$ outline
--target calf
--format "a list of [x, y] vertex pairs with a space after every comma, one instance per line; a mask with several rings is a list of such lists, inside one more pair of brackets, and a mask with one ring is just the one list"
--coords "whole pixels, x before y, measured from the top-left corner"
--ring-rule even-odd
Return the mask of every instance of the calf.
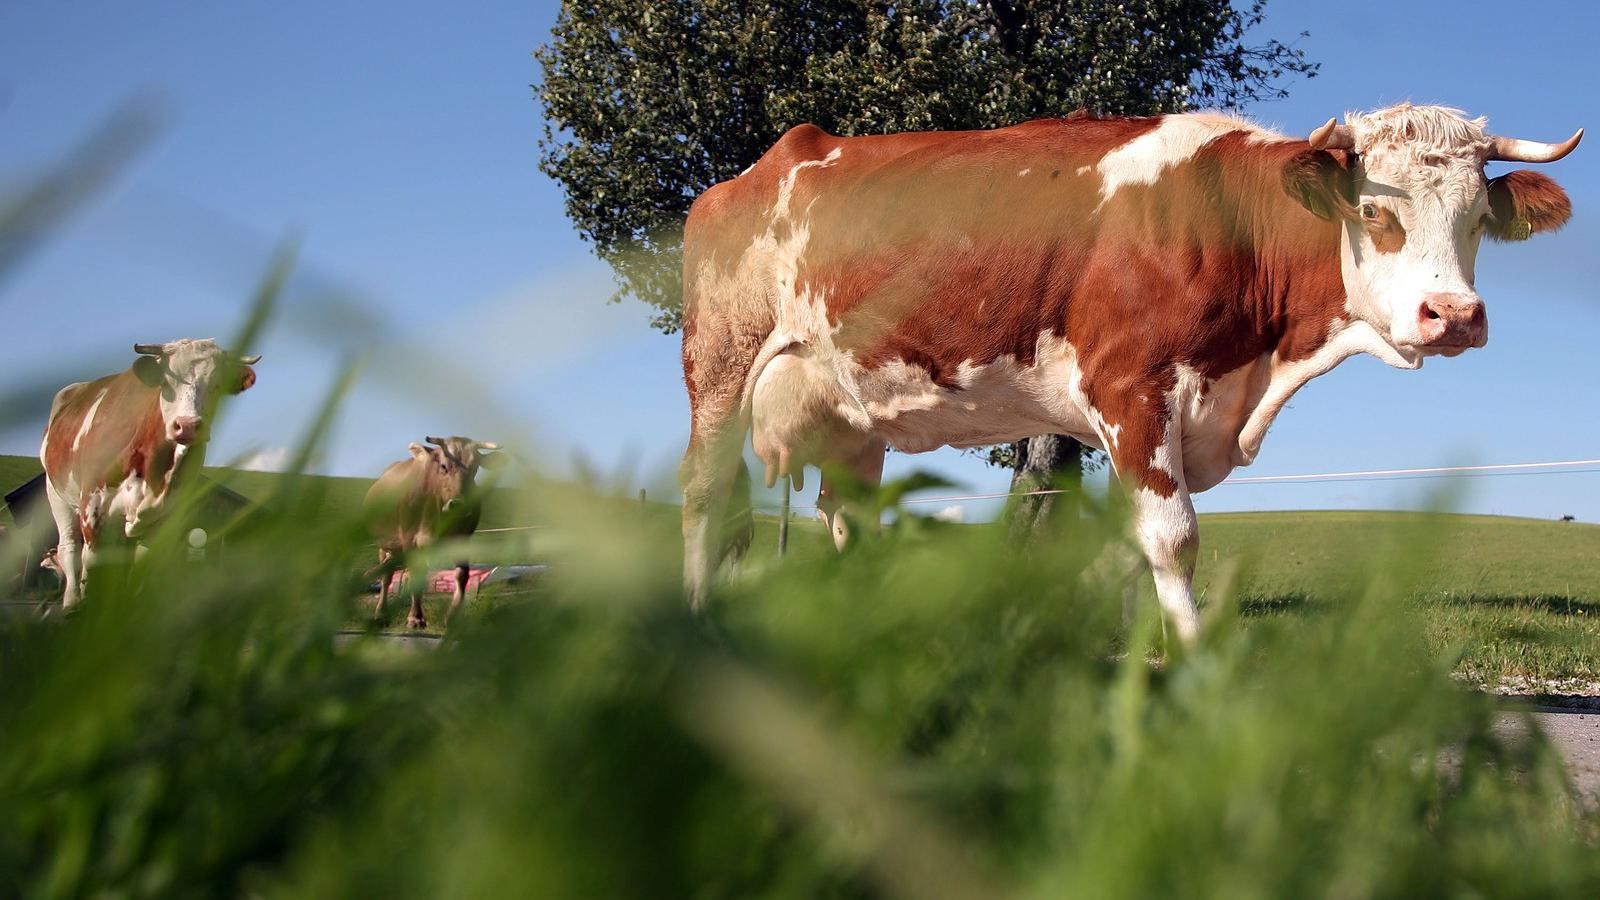
[[136, 359], [130, 369], [92, 381], [66, 386], [54, 398], [39, 455], [46, 474], [46, 492], [59, 534], [55, 564], [64, 581], [63, 605], [69, 609], [82, 599], [88, 573], [108, 521], [121, 518], [123, 535], [135, 541], [158, 520], [166, 501], [185, 471], [202, 466], [210, 416], [222, 394], [238, 394], [254, 384], [256, 356], [238, 356], [223, 350], [211, 339], [183, 339], [164, 344], [135, 344]]
[[[374, 611], [375, 618], [382, 618], [393, 574], [405, 565], [407, 553], [443, 538], [469, 538], [477, 528], [480, 510], [475, 498], [469, 496], [480, 466], [496, 467], [500, 464], [499, 445], [456, 436], [443, 438], [428, 436], [425, 444], [409, 444], [410, 458], [390, 464], [367, 493], [364, 503], [370, 527], [378, 542], [378, 565], [373, 571], [381, 576], [380, 592]], [[445, 624], [464, 600], [469, 571], [467, 560], [456, 564], [456, 580]], [[427, 624], [421, 600], [422, 585], [414, 583], [409, 587], [411, 602], [407, 623], [410, 628], [425, 628]]]

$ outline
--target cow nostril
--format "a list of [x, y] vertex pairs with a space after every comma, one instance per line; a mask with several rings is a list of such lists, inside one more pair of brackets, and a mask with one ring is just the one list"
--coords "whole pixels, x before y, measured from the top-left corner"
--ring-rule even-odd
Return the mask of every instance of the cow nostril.
[[1431, 320], [1436, 320], [1440, 318], [1440, 316], [1438, 312], [1430, 306], [1424, 306], [1424, 318]]

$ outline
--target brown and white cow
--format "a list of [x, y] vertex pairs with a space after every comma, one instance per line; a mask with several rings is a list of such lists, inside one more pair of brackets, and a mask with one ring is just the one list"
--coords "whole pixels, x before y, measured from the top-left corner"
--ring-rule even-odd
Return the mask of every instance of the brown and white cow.
[[63, 388], [55, 397], [39, 454], [46, 474], [46, 491], [59, 534], [55, 563], [64, 580], [63, 605], [70, 608], [81, 599], [90, 566], [108, 520], [121, 518], [125, 537], [137, 540], [156, 521], [181, 472], [203, 464], [208, 419], [222, 393], [240, 393], [254, 384], [256, 356], [241, 357], [226, 352], [211, 339], [183, 339], [164, 344], [135, 344], [136, 362], [123, 372]]
[[[1368, 353], [1398, 368], [1415, 369], [1430, 355], [1453, 356], [1487, 341], [1484, 303], [1474, 289], [1474, 261], [1482, 236], [1513, 241], [1563, 225], [1571, 203], [1553, 180], [1526, 169], [1486, 178], [1485, 165], [1494, 160], [1554, 161], [1572, 150], [1583, 132], [1557, 146], [1495, 137], [1456, 110], [1406, 104], [1330, 122], [1302, 141], [1220, 114], [1040, 120], [997, 130], [839, 138], [807, 124], [792, 129], [748, 171], [701, 194], [686, 221], [683, 362], [692, 413], [691, 438], [683, 465], [685, 578], [692, 604], [703, 600], [715, 565], [717, 529], [747, 430], [771, 480], [823, 461], [849, 466], [864, 482], [877, 483], [886, 443], [906, 452], [1004, 442], [1039, 433], [1065, 433], [1107, 451], [1134, 504], [1136, 537], [1153, 569], [1159, 600], [1185, 641], [1198, 631], [1191, 579], [1198, 538], [1190, 492], [1208, 489], [1253, 460], [1274, 417], [1301, 386], [1355, 354]], [[837, 519], [837, 504], [825, 479], [820, 504]]]
[[[443, 538], [469, 538], [479, 525], [480, 507], [470, 495], [480, 466], [494, 467], [500, 464], [499, 445], [458, 436], [444, 437], [427, 436], [425, 445], [412, 442], [409, 446], [410, 458], [390, 464], [368, 491], [364, 503], [369, 524], [378, 542], [378, 565], [373, 571], [380, 575], [380, 591], [374, 612], [375, 618], [382, 618], [393, 574], [405, 565], [407, 553]], [[455, 585], [445, 624], [463, 601], [470, 572], [467, 560], [456, 563]], [[407, 625], [412, 628], [425, 628], [427, 624], [421, 600], [421, 586], [413, 584]]]

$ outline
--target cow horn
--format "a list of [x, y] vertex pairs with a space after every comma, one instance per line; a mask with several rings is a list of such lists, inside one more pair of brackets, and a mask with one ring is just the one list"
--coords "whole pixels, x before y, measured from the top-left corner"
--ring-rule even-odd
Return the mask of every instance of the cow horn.
[[444, 442], [444, 439], [431, 435], [425, 437], [425, 442], [437, 446], [443, 446]]
[[260, 361], [261, 357], [258, 353], [258, 355], [241, 356], [238, 361], [244, 365], [252, 365], [256, 364]]
[[158, 343], [136, 343], [132, 346], [136, 353], [141, 355], [160, 356], [164, 354], [166, 345]]
[[1336, 118], [1330, 118], [1324, 125], [1314, 130], [1308, 138], [1310, 144], [1313, 149], [1340, 149], [1347, 150], [1354, 149], [1354, 134], [1349, 125], [1339, 125]]
[[1571, 138], [1561, 143], [1555, 144], [1510, 138], [1499, 136], [1493, 136], [1489, 160], [1512, 161], [1534, 163], [1545, 163], [1557, 161], [1565, 157], [1577, 147], [1585, 131], [1580, 127]]
[[501, 449], [501, 445], [496, 442], [478, 442], [476, 445], [477, 449], [483, 451], [497, 451]]

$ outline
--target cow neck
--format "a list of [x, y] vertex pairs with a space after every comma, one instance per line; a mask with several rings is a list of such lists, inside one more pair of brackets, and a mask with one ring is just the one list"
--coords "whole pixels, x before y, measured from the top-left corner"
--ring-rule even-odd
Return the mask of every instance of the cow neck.
[[177, 444], [166, 436], [165, 422], [161, 413], [159, 388], [146, 386], [130, 373], [124, 373], [135, 382], [134, 390], [140, 398], [140, 427], [127, 449], [125, 464], [127, 473], [139, 475], [149, 486], [157, 487], [160, 497], [166, 495], [177, 467]]
[[1254, 165], [1239, 166], [1242, 196], [1255, 198], [1240, 218], [1244, 240], [1255, 250], [1256, 272], [1242, 294], [1253, 310], [1259, 337], [1279, 360], [1290, 362], [1308, 358], [1328, 341], [1339, 322], [1346, 317], [1346, 295], [1341, 268], [1341, 221], [1320, 219], [1300, 204], [1284, 187], [1284, 171], [1291, 161], [1310, 147], [1302, 141], [1257, 146]]

